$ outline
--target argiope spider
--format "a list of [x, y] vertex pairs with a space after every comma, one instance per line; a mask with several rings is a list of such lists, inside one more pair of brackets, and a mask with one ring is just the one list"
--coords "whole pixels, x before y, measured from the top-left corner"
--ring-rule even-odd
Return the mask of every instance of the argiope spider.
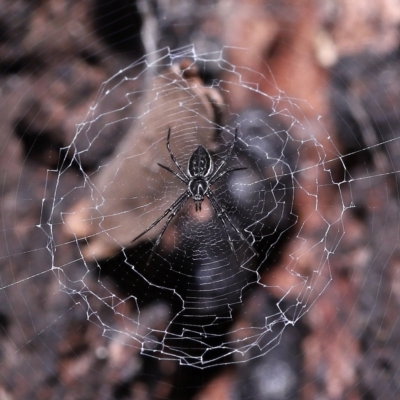
[[193, 198], [196, 212], [200, 212], [204, 197], [208, 198], [219, 219], [221, 220], [224, 226], [232, 252], [237, 256], [233, 245], [233, 241], [229, 232], [228, 226], [229, 224], [239, 237], [245, 242], [255, 255], [258, 255], [251, 243], [247, 240], [243, 234], [236, 226], [232, 220], [218, 201], [210, 187], [227, 174], [236, 171], [247, 169], [243, 167], [235, 167], [222, 170], [231, 155], [239, 133], [236, 127], [234, 138], [225, 157], [214, 171], [214, 163], [208, 150], [201, 145], [193, 152], [188, 162], [188, 165], [186, 173], [175, 157], [171, 149], [170, 144], [171, 129], [169, 127], [166, 146], [172, 160], [176, 166], [179, 172], [174, 171], [168, 167], [158, 163], [158, 165], [173, 174], [187, 186], [187, 190], [158, 218], [146, 229], [132, 240], [131, 244], [156, 226], [162, 220], [168, 216], [168, 217], [153, 246], [148, 263], [148, 265], [167, 228], [174, 217], [182, 208], [189, 198]]

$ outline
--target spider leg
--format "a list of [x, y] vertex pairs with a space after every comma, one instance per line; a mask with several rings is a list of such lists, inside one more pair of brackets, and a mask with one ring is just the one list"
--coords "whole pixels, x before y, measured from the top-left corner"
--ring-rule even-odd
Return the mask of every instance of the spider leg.
[[180, 175], [179, 174], [168, 167], [163, 165], [159, 163], [157, 163], [159, 166], [165, 169], [176, 176], [179, 179], [186, 184], [188, 184], [188, 180]]
[[180, 201], [174, 203], [175, 206], [173, 210], [171, 210], [171, 214], [168, 217], [164, 226], [158, 236], [152, 248], [151, 253], [148, 260], [147, 261], [147, 267], [150, 263], [153, 257], [154, 253], [160, 242], [163, 235], [174, 217], [182, 208], [189, 198], [190, 196], [190, 192], [188, 191], [183, 194], [184, 197], [180, 198]]
[[215, 177], [219, 174], [219, 172], [224, 165], [225, 165], [227, 161], [231, 156], [233, 149], [237, 139], [238, 133], [238, 126], [237, 128], [236, 126], [234, 139], [231, 144], [227, 154], [223, 159], [219, 165], [214, 172], [210, 179], [210, 181], [213, 181]]
[[167, 142], [166, 146], [172, 160], [181, 173], [183, 177], [187, 178], [187, 182], [189, 179], [183, 168], [175, 157], [170, 146], [170, 142], [171, 128], [169, 128], [167, 138]]
[[257, 257], [258, 253], [254, 248], [250, 242], [246, 239], [241, 231], [235, 225], [232, 220], [219, 203], [215, 197], [213, 192], [209, 189], [206, 195], [209, 199], [218, 216], [224, 224], [228, 238], [230, 243], [231, 249], [233, 248], [232, 240], [228, 232], [227, 225], [225, 219], [226, 219], [233, 229], [239, 236], [248, 246]]
[[236, 251], [233, 245], [233, 241], [230, 236], [227, 224], [224, 218], [223, 217], [222, 211], [220, 208], [218, 203], [217, 203], [215, 197], [214, 199], [210, 193], [209, 193], [207, 194], [206, 194], [210, 201], [218, 217], [222, 222], [223, 223], [230, 247], [235, 257], [239, 263], [240, 264]]
[[133, 239], [131, 242], [132, 243], [134, 242], [145, 234], [153, 228], [164, 218], [177, 207], [183, 202], [182, 206], [190, 196], [190, 193], [188, 189], [187, 191], [180, 196], [162, 215], [158, 218], [145, 230]]
[[220, 174], [216, 176], [215, 175], [211, 181], [210, 179], [210, 185], [214, 184], [216, 182], [220, 179], [225, 175], [228, 173], [235, 171], [244, 170], [249, 169], [246, 167], [236, 167], [238, 168], [233, 167], [235, 168], [230, 168], [220, 173]]

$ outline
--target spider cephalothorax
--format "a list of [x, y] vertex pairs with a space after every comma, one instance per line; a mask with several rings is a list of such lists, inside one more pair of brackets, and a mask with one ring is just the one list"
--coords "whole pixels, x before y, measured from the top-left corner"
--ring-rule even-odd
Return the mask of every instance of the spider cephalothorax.
[[204, 197], [208, 198], [218, 217], [223, 223], [231, 249], [236, 256], [236, 252], [228, 228], [228, 223], [236, 233], [252, 250], [256, 254], [256, 252], [240, 230], [236, 226], [219, 202], [211, 190], [211, 186], [227, 174], [231, 172], [246, 169], [242, 167], [235, 167], [222, 170], [228, 160], [231, 156], [238, 134], [238, 130], [236, 128], [234, 138], [225, 157], [221, 161], [217, 168], [214, 169], [214, 164], [211, 156], [207, 149], [200, 145], [192, 154], [188, 162], [186, 173], [175, 157], [171, 149], [170, 144], [171, 129], [169, 129], [167, 137], [167, 142], [166, 146], [172, 160], [179, 171], [179, 173], [166, 166], [159, 164], [158, 165], [173, 174], [187, 186], [187, 190], [156, 220], [145, 230], [132, 240], [133, 242], [155, 227], [161, 220], [168, 216], [166, 222], [158, 236], [153, 246], [150, 258], [153, 254], [169, 224], [173, 218], [182, 208], [190, 197], [194, 200], [196, 212], [200, 212]]

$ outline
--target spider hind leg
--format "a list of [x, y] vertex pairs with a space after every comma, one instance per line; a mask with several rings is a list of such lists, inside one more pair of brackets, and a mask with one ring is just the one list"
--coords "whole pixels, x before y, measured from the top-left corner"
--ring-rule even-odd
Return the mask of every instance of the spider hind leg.
[[233, 230], [247, 246], [256, 257], [260, 254], [256, 251], [251, 243], [245, 238], [244, 234], [240, 230], [234, 223], [215, 197], [214, 193], [210, 189], [206, 194], [219, 219], [220, 219], [224, 226], [224, 229], [227, 236], [230, 247], [240, 265], [237, 253], [234, 247], [234, 242], [229, 231], [229, 224]]

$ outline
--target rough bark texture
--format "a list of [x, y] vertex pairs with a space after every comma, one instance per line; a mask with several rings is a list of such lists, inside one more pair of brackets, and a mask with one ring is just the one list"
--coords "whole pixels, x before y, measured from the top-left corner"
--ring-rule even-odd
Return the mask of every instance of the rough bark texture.
[[[176, 2], [158, 2], [157, 22], [160, 34], [159, 45], [180, 46], [193, 42], [210, 51], [223, 45], [233, 46], [228, 54], [233, 64], [238, 56], [234, 47], [249, 47], [258, 58], [245, 60], [250, 69], [275, 78], [276, 85], [260, 89], [274, 96], [276, 86], [291, 97], [305, 100], [313, 107], [298, 111], [297, 118], [315, 119], [321, 116], [337, 147], [350, 174], [355, 179], [351, 186], [356, 207], [344, 214], [345, 235], [331, 260], [332, 281], [312, 308], [296, 326], [286, 330], [279, 346], [264, 357], [233, 366], [196, 370], [165, 361], [140, 356], [138, 349], [125, 344], [123, 337], [105, 338], [101, 328], [87, 320], [86, 310], [61, 291], [56, 276], [49, 271], [51, 264], [46, 235], [36, 227], [42, 212], [42, 198], [53, 190], [55, 184], [46, 171], [57, 166], [60, 148], [69, 144], [75, 134], [75, 126], [83, 120], [101, 83], [144, 53], [140, 30], [143, 22], [134, 1], [0, 0], [0, 7], [0, 190], [2, 238], [0, 245], [1, 290], [0, 295], [0, 398], [9, 399], [255, 399], [391, 399], [400, 395], [400, 327], [398, 313], [400, 300], [399, 193], [396, 171], [400, 170], [399, 136], [400, 76], [399, 37], [400, 7], [395, 0], [353, 1], [273, 0]], [[259, 292], [249, 299], [235, 323], [251, 326], [261, 313], [265, 313], [277, 294]], [[118, 138], [112, 133], [81, 162], [88, 171], [93, 171], [110, 155], [129, 127], [121, 125]], [[288, 239], [273, 274], [263, 276], [263, 281], [284, 287], [292, 283], [283, 281], [285, 261], [292, 250]], [[100, 301], [96, 312], [117, 330], [124, 325]], [[232, 88], [232, 106], [239, 112], [253, 101]], [[75, 254], [58, 254], [73, 271], [81, 268]], [[326, 193], [321, 207], [341, 208], [341, 200]], [[78, 174], [69, 173], [64, 193], [81, 184]], [[122, 297], [124, 288], [109, 275], [106, 284]], [[311, 254], [301, 267], [304, 274], [309, 274], [316, 254]], [[161, 303], [148, 311], [161, 320], [166, 316]], [[88, 281], [94, 293], [102, 293], [95, 274]], [[317, 221], [312, 230], [303, 232], [304, 237], [312, 237], [320, 228]], [[117, 109], [119, 100], [116, 95], [110, 106]], [[279, 376], [272, 380], [277, 365], [281, 367]], [[340, 177], [342, 165], [338, 162], [335, 169]], [[321, 132], [315, 126], [314, 136], [318, 139]], [[350, 196], [345, 187], [342, 196]]]

